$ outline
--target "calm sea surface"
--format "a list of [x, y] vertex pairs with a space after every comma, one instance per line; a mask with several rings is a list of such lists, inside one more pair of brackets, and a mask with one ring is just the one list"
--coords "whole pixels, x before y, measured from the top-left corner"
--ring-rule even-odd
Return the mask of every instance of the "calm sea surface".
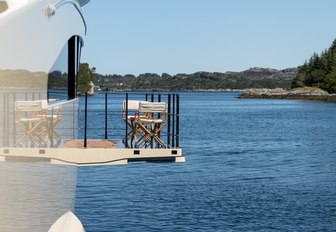
[[180, 143], [187, 162], [178, 164], [158, 164], [136, 163], [121, 166], [83, 167], [77, 169], [77, 188], [75, 204], [75, 212], [88, 232], [133, 231], [336, 231], [336, 104], [310, 101], [282, 100], [242, 100], [236, 98], [237, 93], [181, 93], [181, 136]]

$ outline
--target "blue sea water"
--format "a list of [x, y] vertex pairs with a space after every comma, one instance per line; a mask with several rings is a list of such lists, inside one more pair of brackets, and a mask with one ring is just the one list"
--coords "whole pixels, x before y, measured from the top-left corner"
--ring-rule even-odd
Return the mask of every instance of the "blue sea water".
[[237, 93], [181, 93], [181, 117], [180, 121], [181, 133], [180, 143], [187, 163], [171, 164], [135, 163], [119, 166], [83, 167], [77, 169], [77, 188], [75, 204], [75, 212], [82, 222], [87, 232], [134, 231], [336, 231], [336, 104], [313, 101], [289, 100], [237, 99]]

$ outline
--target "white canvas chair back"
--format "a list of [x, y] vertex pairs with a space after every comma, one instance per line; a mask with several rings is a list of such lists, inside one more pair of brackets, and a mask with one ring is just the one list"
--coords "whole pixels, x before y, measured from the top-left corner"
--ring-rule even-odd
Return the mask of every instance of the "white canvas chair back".
[[133, 114], [136, 114], [138, 112], [140, 101], [134, 100], [128, 100], [127, 103], [127, 108], [126, 106], [126, 102], [124, 99], [122, 107], [122, 117], [124, 121], [126, 118], [126, 112], [127, 110], [128, 118], [128, 119], [132, 119], [136, 116]]
[[[127, 103], [128, 103], [127, 105], [127, 109], [132, 111], [136, 111], [138, 110], [140, 101], [132, 100], [128, 100]], [[126, 101], [123, 101], [123, 111], [126, 111]]]
[[166, 103], [164, 102], [140, 102], [139, 105], [139, 112], [142, 113], [162, 113], [166, 112]]
[[15, 104], [15, 111], [18, 112], [31, 112], [33, 113], [42, 111], [42, 101], [38, 100], [39, 101], [16, 101]]

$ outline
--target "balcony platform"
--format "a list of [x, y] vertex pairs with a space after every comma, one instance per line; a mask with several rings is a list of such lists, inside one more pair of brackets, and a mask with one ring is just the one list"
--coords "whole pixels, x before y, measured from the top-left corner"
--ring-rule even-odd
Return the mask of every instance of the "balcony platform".
[[[117, 141], [111, 140], [87, 140], [87, 148], [116, 148], [117, 146]], [[69, 141], [65, 141], [62, 147], [65, 148], [84, 148], [84, 141], [82, 140], [67, 140]]]
[[141, 149], [131, 148], [117, 148], [116, 142], [108, 140], [88, 140], [86, 149], [84, 146], [83, 140], [71, 140], [64, 143], [63, 147], [57, 148], [32, 148], [10, 147], [0, 149], [0, 161], [15, 162], [38, 162], [45, 161], [53, 164], [57, 164], [79, 166], [93, 166], [106, 165], [127, 164], [131, 162], [137, 162], [141, 161], [150, 162], [185, 162], [185, 159], [180, 148]]

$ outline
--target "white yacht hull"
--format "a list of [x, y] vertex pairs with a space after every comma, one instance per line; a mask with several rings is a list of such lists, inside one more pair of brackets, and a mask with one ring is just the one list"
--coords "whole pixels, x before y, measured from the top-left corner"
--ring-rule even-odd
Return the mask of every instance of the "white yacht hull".
[[0, 231], [7, 232], [20, 232], [25, 231], [42, 232], [46, 232], [57, 219], [66, 212], [74, 210], [77, 174], [76, 168], [74, 167], [59, 165], [54, 165], [43, 162], [31, 163], [26, 163], [0, 162]]

